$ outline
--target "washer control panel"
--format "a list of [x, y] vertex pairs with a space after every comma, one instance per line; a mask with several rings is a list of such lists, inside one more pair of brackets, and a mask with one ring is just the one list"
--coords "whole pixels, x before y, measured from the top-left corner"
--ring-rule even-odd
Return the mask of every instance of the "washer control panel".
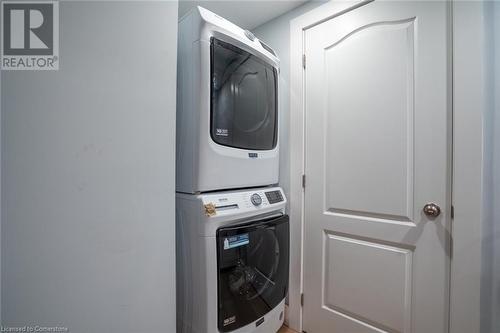
[[273, 191], [265, 192], [266, 197], [269, 203], [272, 204], [278, 203], [284, 201], [283, 196], [280, 190], [277, 190]]
[[272, 187], [268, 188], [264, 188], [248, 190], [243, 190], [231, 192], [208, 193], [201, 195], [201, 199], [205, 208], [207, 215], [211, 216], [233, 214], [253, 211], [282, 206], [286, 203], [286, 199], [282, 190], [278, 187]]

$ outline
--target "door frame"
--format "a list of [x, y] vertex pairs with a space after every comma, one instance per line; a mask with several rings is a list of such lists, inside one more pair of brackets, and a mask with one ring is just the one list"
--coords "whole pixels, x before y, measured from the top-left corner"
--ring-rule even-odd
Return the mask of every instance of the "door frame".
[[[464, 2], [453, 0], [451, 6], [451, 57], [452, 139], [452, 204], [454, 208], [454, 216], [451, 223], [451, 234], [452, 240], [450, 278], [449, 332], [460, 333], [479, 332], [480, 324], [481, 238], [481, 229], [483, 214], [483, 140], [484, 114], [486, 107], [486, 70], [484, 42], [486, 31], [484, 22], [485, 8], [481, 2]], [[300, 245], [291, 247], [290, 256], [290, 279], [288, 317], [288, 326], [302, 333], [303, 276], [304, 206], [305, 143], [305, 121], [304, 74], [303, 60], [305, 31], [316, 25], [373, 1], [374, 0], [354, 0], [352, 1], [331, 1], [308, 12], [292, 20], [290, 24], [290, 133], [289, 137], [290, 159], [290, 243]]]

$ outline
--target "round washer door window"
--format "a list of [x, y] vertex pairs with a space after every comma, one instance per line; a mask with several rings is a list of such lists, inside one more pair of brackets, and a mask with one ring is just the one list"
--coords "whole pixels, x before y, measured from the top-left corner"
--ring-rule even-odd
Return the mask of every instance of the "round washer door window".
[[285, 298], [288, 290], [289, 252], [289, 217], [285, 215], [276, 218], [233, 227], [222, 228], [217, 231], [218, 273], [218, 326], [220, 331], [227, 332], [239, 328], [259, 319], [276, 306]]
[[257, 239], [253, 241], [253, 245], [245, 258], [238, 259], [233, 267], [232, 271], [228, 272], [228, 281], [230, 290], [236, 297], [240, 297], [246, 300], [251, 300], [262, 295], [267, 291], [275, 286], [275, 282], [279, 269], [280, 259], [286, 260], [286, 258], [280, 258], [280, 246], [275, 229], [264, 229], [255, 235]]

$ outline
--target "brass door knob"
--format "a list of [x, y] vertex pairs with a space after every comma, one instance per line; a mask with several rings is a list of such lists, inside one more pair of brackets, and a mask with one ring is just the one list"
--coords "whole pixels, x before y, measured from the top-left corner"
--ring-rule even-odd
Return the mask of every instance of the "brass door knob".
[[430, 218], [435, 218], [439, 216], [441, 212], [441, 210], [439, 206], [437, 204], [433, 203], [429, 203], [424, 206], [423, 211], [426, 216]]

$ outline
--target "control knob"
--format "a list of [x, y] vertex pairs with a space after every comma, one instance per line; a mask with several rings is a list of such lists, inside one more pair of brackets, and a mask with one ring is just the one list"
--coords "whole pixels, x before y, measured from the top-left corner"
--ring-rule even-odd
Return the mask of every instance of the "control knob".
[[258, 206], [261, 205], [262, 201], [262, 199], [260, 195], [256, 193], [253, 193], [251, 197], [251, 201], [254, 206]]
[[244, 33], [247, 38], [252, 41], [254, 41], [256, 37], [255, 36], [253, 33], [247, 30], [245, 30]]

